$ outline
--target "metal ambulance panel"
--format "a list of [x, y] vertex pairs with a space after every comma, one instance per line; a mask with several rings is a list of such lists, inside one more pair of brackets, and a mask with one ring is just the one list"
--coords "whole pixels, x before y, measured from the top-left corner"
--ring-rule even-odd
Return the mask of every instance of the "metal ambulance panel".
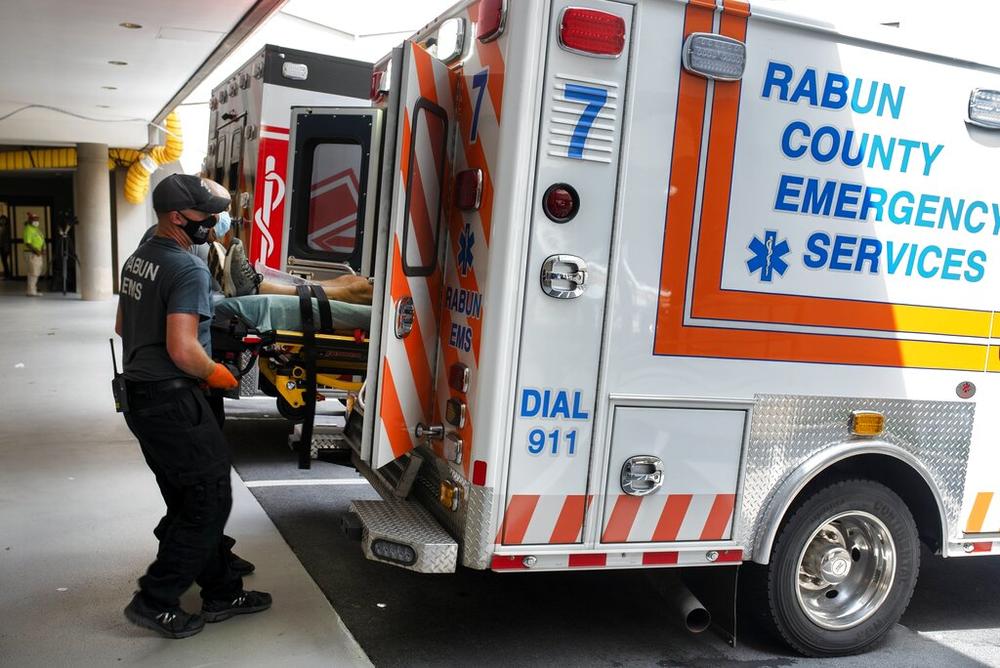
[[[554, 2], [548, 19], [549, 33], [528, 258], [515, 411], [501, 541], [504, 545], [580, 543], [587, 506], [588, 474], [592, 451], [592, 433], [605, 303], [606, 281], [614, 213], [625, 85], [628, 71], [633, 7], [622, 3], [594, 0], [579, 2]], [[563, 49], [558, 45], [562, 11], [569, 5], [595, 9], [622, 17], [626, 26], [625, 46], [619, 58], [599, 58]], [[542, 210], [543, 193], [554, 183], [569, 183], [580, 195], [579, 212], [567, 223], [552, 222]]]
[[733, 524], [742, 450], [749, 409], [689, 406], [651, 407], [615, 406], [603, 514], [601, 543], [716, 541], [733, 539]]

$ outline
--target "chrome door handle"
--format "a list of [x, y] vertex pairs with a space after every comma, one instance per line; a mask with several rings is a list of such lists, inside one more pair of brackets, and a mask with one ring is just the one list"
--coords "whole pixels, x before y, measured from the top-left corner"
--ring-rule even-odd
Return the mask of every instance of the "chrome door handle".
[[543, 262], [540, 279], [543, 292], [551, 297], [559, 299], [572, 299], [580, 296], [584, 291], [588, 273], [586, 261], [576, 256], [559, 254], [550, 256]]
[[621, 472], [620, 481], [622, 491], [631, 496], [643, 496], [653, 493], [662, 486], [664, 479], [663, 464], [659, 457], [647, 455], [632, 456], [624, 462]]

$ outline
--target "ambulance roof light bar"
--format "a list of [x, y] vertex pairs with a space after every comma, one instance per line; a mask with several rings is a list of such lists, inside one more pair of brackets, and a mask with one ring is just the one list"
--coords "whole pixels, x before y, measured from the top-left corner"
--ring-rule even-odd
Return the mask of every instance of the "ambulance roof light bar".
[[1000, 129], [1000, 91], [976, 88], [970, 94], [967, 123], [985, 128], [994, 129]]
[[746, 47], [743, 42], [727, 37], [710, 33], [693, 33], [684, 41], [682, 59], [684, 69], [696, 75], [713, 80], [726, 81], [735, 81], [742, 78], [746, 61]]
[[559, 45], [565, 50], [584, 55], [608, 58], [618, 58], [624, 50], [626, 28], [624, 18], [608, 12], [586, 8], [570, 7], [563, 10], [560, 22]]

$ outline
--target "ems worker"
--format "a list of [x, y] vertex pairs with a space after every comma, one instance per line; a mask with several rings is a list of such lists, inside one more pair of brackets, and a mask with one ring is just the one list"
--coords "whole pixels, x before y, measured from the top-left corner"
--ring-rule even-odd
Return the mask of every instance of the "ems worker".
[[43, 263], [43, 254], [45, 246], [45, 239], [39, 228], [40, 223], [37, 215], [33, 213], [28, 213], [23, 232], [23, 241], [27, 264], [27, 287], [26, 294], [30, 297], [36, 297], [42, 294], [37, 289], [37, 282], [42, 273]]
[[[271, 606], [270, 594], [243, 590], [242, 579], [232, 570], [221, 538], [231, 508], [230, 461], [226, 443], [201, 388], [232, 389], [238, 384], [231, 372], [208, 356], [212, 313], [209, 272], [204, 262], [188, 252], [192, 245], [204, 243], [220, 212], [228, 209], [231, 199], [223, 187], [213, 181], [190, 175], [170, 175], [155, 188], [152, 197], [158, 221], [156, 235], [125, 261], [122, 272], [116, 330], [123, 338], [123, 362], [128, 406], [125, 417], [160, 488], [167, 510], [155, 532], [160, 542], [157, 557], [139, 581], [139, 590], [124, 611], [129, 621], [176, 639], [200, 633], [205, 623], [222, 621], [235, 615], [263, 611]], [[202, 614], [189, 614], [180, 608], [179, 598], [195, 581], [201, 588]]]

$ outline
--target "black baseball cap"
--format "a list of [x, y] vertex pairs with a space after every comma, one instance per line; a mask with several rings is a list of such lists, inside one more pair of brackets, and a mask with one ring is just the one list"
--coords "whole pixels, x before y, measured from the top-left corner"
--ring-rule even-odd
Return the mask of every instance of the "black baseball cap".
[[161, 213], [190, 209], [212, 214], [221, 213], [229, 208], [231, 199], [224, 187], [214, 181], [193, 175], [179, 174], [172, 174], [163, 179], [153, 190], [152, 199], [154, 211]]

